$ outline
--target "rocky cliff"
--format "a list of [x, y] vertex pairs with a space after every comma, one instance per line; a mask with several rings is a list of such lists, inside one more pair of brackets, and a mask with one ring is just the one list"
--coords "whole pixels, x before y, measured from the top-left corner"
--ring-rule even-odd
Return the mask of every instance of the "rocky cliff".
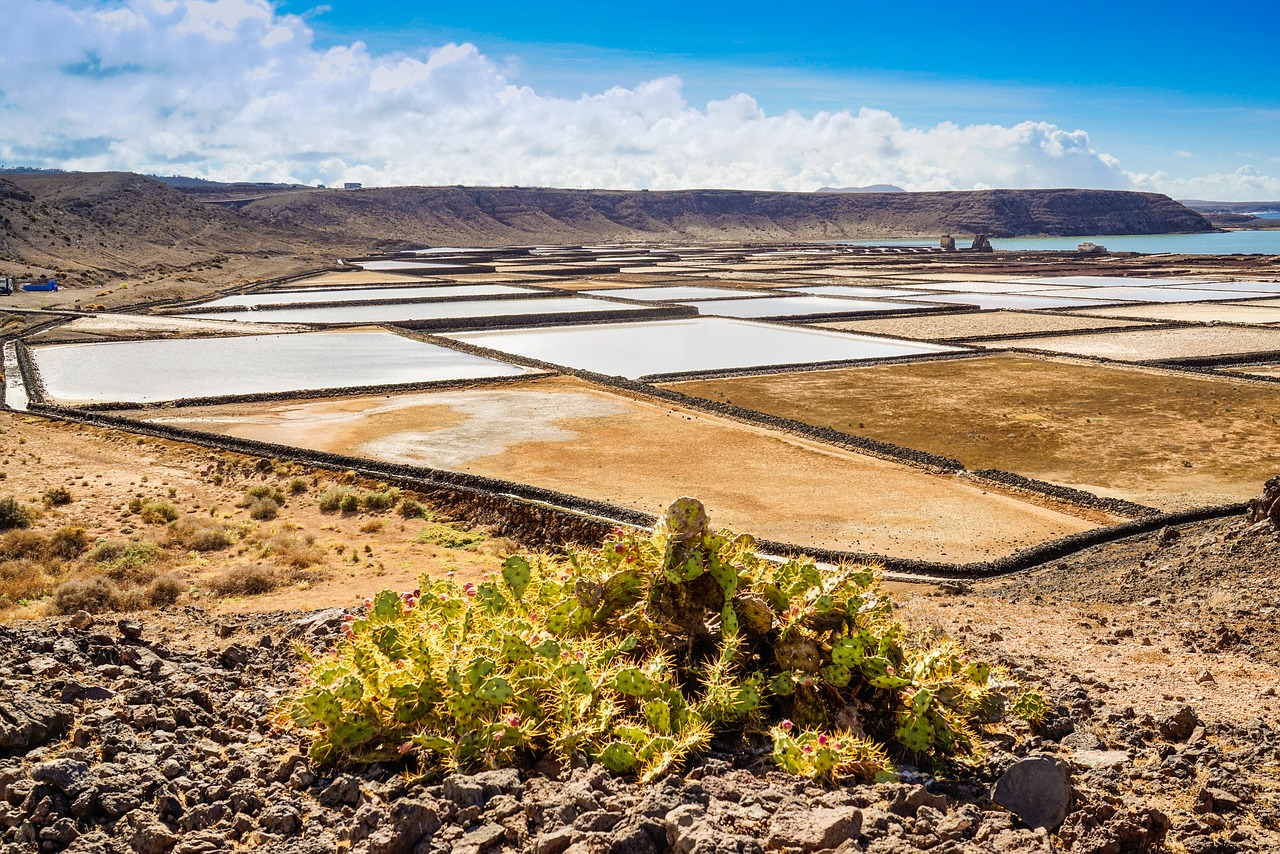
[[1160, 194], [1089, 190], [1004, 190], [922, 193], [787, 193], [709, 190], [661, 192], [452, 187], [446, 188], [395, 188], [272, 195], [244, 206], [243, 214], [282, 227], [293, 226], [372, 238], [394, 238], [429, 243], [497, 244], [501, 243], [687, 239], [708, 240], [839, 240], [983, 233], [993, 236], [1131, 234], [1211, 231], [1212, 227], [1202, 216]]
[[786, 193], [713, 190], [658, 192], [516, 188], [412, 187], [359, 190], [279, 190], [224, 206], [206, 186], [190, 193], [148, 177], [124, 173], [32, 173], [0, 176], [0, 261], [13, 276], [61, 273], [91, 284], [151, 272], [181, 271], [195, 275], [235, 258], [314, 254], [336, 257], [409, 242], [427, 245], [483, 245], [625, 241], [805, 241], [983, 234], [991, 236], [1125, 234], [1208, 231], [1212, 226], [1200, 215], [1163, 195], [1094, 190], [1007, 190], [925, 193]]

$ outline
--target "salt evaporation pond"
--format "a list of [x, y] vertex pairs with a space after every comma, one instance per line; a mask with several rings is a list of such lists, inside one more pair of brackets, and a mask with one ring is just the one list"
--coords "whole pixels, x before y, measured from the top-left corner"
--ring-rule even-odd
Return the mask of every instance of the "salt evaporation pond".
[[781, 289], [783, 293], [805, 293], [817, 296], [822, 296], [868, 298], [892, 298], [898, 295], [919, 295], [924, 292], [917, 290], [911, 290], [888, 287], [857, 286], [845, 285], [815, 285], [813, 286], [794, 286]]
[[772, 318], [896, 311], [920, 311], [924, 309], [918, 305], [848, 298], [810, 296], [806, 295], [760, 299], [716, 300], [689, 301], [681, 304], [697, 308], [701, 314], [716, 316], [743, 318]]
[[634, 379], [652, 375], [764, 366], [830, 362], [957, 352], [960, 348], [909, 341], [798, 328], [722, 318], [698, 318], [694, 319], [540, 329], [450, 333], [446, 337], [563, 366]]
[[1240, 300], [1251, 296], [1264, 297], [1269, 295], [1263, 293], [1229, 292], [1228, 291], [1186, 288], [1128, 287], [1097, 287], [1074, 290], [1055, 291], [1054, 296], [1071, 297], [1086, 297], [1094, 295], [1101, 300], [1161, 303]]
[[191, 317], [262, 323], [334, 324], [396, 322], [534, 315], [579, 314], [596, 312], [653, 311], [647, 306], [583, 297], [551, 297], [518, 299], [467, 300], [370, 305], [362, 304], [335, 306], [287, 308], [217, 312], [202, 312]]
[[536, 289], [503, 285], [424, 285], [412, 287], [312, 288], [233, 295], [201, 303], [192, 308], [231, 307], [242, 307], [310, 303], [348, 302], [477, 297], [540, 293]]
[[116, 402], [146, 403], [196, 397], [213, 397], [511, 376], [526, 373], [523, 368], [382, 331], [349, 331], [97, 343], [36, 346], [30, 350], [49, 397], [65, 403]]
[[972, 305], [982, 310], [1072, 308], [1115, 304], [1113, 300], [1076, 298], [1062, 298], [1054, 296], [1026, 294], [1015, 294], [939, 293], [926, 296], [899, 298], [905, 301]]
[[666, 302], [690, 300], [728, 299], [750, 297], [765, 297], [773, 295], [768, 291], [754, 291], [739, 289], [692, 286], [671, 286], [663, 287], [624, 288], [603, 290], [588, 290], [581, 293], [595, 296], [616, 297], [641, 301]]

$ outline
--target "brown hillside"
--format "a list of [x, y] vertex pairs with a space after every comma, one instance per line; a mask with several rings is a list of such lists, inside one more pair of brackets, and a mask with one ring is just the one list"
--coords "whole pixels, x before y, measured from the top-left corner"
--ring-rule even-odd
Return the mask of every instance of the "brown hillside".
[[1003, 190], [925, 193], [812, 194], [709, 190], [663, 192], [493, 188], [409, 188], [277, 194], [246, 204], [244, 214], [279, 227], [296, 227], [369, 238], [395, 238], [425, 243], [504, 244], [509, 243], [681, 239], [714, 240], [824, 240], [984, 233], [992, 236], [1128, 234], [1210, 231], [1207, 219], [1160, 194], [1088, 190]]
[[155, 180], [130, 173], [43, 173], [0, 175], [0, 264], [8, 276], [29, 277], [55, 273], [72, 284], [101, 285], [134, 278], [175, 279], [181, 274], [198, 281], [202, 271], [226, 268], [245, 258], [329, 249], [342, 243], [331, 235], [307, 234], [295, 228], [287, 231], [248, 221], [233, 212], [198, 203], [182, 193]]

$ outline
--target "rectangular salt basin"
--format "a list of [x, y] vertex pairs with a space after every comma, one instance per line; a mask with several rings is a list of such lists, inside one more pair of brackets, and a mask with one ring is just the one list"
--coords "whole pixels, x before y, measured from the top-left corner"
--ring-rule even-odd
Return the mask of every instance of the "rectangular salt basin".
[[842, 285], [813, 285], [811, 286], [790, 286], [780, 290], [787, 292], [796, 292], [810, 294], [816, 296], [831, 296], [865, 298], [883, 298], [890, 299], [896, 296], [915, 295], [921, 295], [923, 291], [881, 287]]
[[773, 295], [768, 291], [756, 291], [740, 289], [718, 288], [695, 286], [671, 286], [665, 287], [622, 288], [603, 290], [590, 290], [580, 292], [592, 296], [616, 297], [641, 301], [670, 302], [685, 300], [700, 300], [724, 298], [764, 297]]
[[1147, 320], [1201, 323], [1229, 323], [1253, 325], [1269, 325], [1280, 324], [1280, 306], [1255, 306], [1247, 303], [1233, 304], [1196, 302], [1190, 303], [1147, 305], [1105, 309], [1092, 309], [1081, 313], [1093, 316], [1129, 318]]
[[934, 281], [925, 283], [918, 283], [917, 287], [932, 291], [967, 293], [1011, 294], [1010, 293], [1040, 292], [1050, 293], [1064, 286], [1031, 285], [1026, 283], [1008, 282], [973, 281]]
[[1217, 290], [1234, 292], [1257, 293], [1280, 294], [1280, 282], [1260, 281], [1249, 281], [1245, 282], [1219, 282], [1205, 283], [1188, 286], [1176, 286], [1180, 287], [1191, 287], [1206, 290]]
[[242, 336], [223, 338], [160, 339], [122, 342], [55, 345], [31, 348], [33, 359], [49, 396], [63, 403], [112, 402], [146, 403], [196, 397], [211, 397], [511, 376], [527, 373], [523, 368], [382, 331], [346, 331]]
[[[1052, 292], [1054, 297], [1086, 297], [1114, 301], [1172, 303], [1223, 300], [1237, 300], [1247, 297], [1245, 293], [1184, 288], [1125, 287], [1108, 287], [1084, 288], [1073, 290], [1060, 290]], [[1267, 294], [1256, 294], [1261, 297]]]
[[1151, 362], [1164, 360], [1203, 359], [1235, 354], [1280, 352], [1280, 329], [1265, 327], [1233, 326], [1197, 326], [1181, 328], [1147, 329], [1108, 333], [1098, 333], [1014, 339], [976, 343], [975, 346], [992, 349], [1026, 349], [1131, 362]]
[[480, 297], [518, 294], [531, 295], [541, 292], [531, 288], [492, 284], [494, 285], [428, 285], [405, 287], [317, 288], [233, 295], [198, 304], [194, 308], [219, 307], [240, 307], [313, 303], [379, 301]]
[[939, 303], [973, 305], [982, 310], [1071, 308], [1108, 305], [1115, 301], [1100, 299], [1063, 298], [1056, 295], [1010, 294], [977, 294], [973, 293], [953, 294], [938, 293], [925, 296], [901, 297], [903, 301], [914, 301]]
[[333, 324], [419, 321], [424, 320], [484, 318], [531, 315], [579, 314], [583, 313], [652, 310], [647, 307], [595, 298], [550, 296], [524, 299], [465, 300], [424, 303], [407, 303], [384, 305], [354, 304], [347, 306], [253, 310], [203, 313], [191, 316], [206, 319], [220, 319], [251, 322]]
[[823, 297], [807, 295], [761, 299], [687, 301], [681, 304], [697, 308], [702, 315], [747, 318], [777, 318], [852, 313], [925, 310], [917, 305], [836, 297]]
[[385, 260], [377, 261], [360, 262], [355, 265], [364, 270], [369, 271], [425, 271], [446, 272], [460, 269], [464, 265], [431, 262], [427, 261], [412, 261]]
[[652, 375], [754, 367], [770, 365], [800, 364], [958, 352], [958, 347], [789, 327], [722, 318], [695, 319], [541, 329], [450, 333], [445, 337], [572, 368], [635, 379]]
[[1191, 285], [1203, 284], [1204, 280], [1172, 278], [1146, 278], [1111, 276], [1076, 275], [1072, 276], [1042, 277], [1030, 277], [1017, 279], [1018, 282], [1055, 286], [1088, 287], [1111, 286], [1126, 286], [1133, 287]]

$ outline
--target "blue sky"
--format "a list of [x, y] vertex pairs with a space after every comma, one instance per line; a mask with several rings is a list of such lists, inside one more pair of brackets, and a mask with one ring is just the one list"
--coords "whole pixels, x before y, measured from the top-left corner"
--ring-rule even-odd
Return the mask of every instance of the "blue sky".
[[[1153, 189], [1181, 197], [1280, 198], [1280, 91], [1268, 67], [1280, 6], [1259, 3], [1218, 14], [1202, 5], [1114, 3], [1033, 4], [742, 3], [457, 3], [330, 0], [327, 4], [261, 0], [8, 0], [17, 4], [15, 43], [45, 47], [0, 59], [0, 163], [65, 160], [70, 166], [184, 171], [217, 178], [384, 183], [549, 183], [565, 186], [739, 186], [756, 189], [814, 189], [822, 183], [896, 183], [915, 189], [1071, 185]], [[6, 81], [37, 76], [32, 91], [63, 92], [64, 127], [7, 139], [3, 119], [37, 121], [36, 105]], [[114, 88], [141, 124], [91, 122], [93, 106]], [[38, 39], [42, 32], [71, 35], [55, 47]], [[399, 147], [374, 129], [381, 129], [414, 140]], [[218, 33], [235, 32], [235, 49]]]

